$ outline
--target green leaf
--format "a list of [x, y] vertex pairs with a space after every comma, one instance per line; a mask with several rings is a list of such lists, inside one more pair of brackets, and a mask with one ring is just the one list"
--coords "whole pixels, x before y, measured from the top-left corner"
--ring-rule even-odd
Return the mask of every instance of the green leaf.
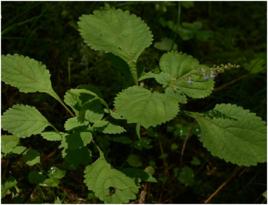
[[65, 130], [69, 130], [83, 126], [87, 126], [88, 124], [88, 122], [83, 122], [79, 121], [78, 117], [75, 117], [67, 119], [64, 125]]
[[28, 175], [28, 179], [31, 184], [39, 184], [43, 182], [46, 178], [46, 176], [40, 171], [31, 171]]
[[37, 151], [33, 149], [29, 149], [23, 156], [24, 160], [25, 160], [27, 165], [31, 166], [35, 166], [33, 165], [40, 163], [40, 153]]
[[65, 176], [66, 172], [67, 171], [65, 171], [53, 166], [54, 167], [51, 167], [48, 173], [48, 175], [50, 178], [61, 179]]
[[2, 135], [1, 138], [1, 153], [3, 153], [5, 155], [12, 153], [19, 154], [21, 154], [26, 148], [22, 146], [18, 146], [19, 144], [19, 137], [12, 135]]
[[10, 189], [16, 186], [17, 186], [17, 182], [15, 178], [13, 177], [11, 177], [7, 179], [1, 186], [1, 198], [4, 198], [8, 193]]
[[120, 134], [126, 131], [124, 128], [118, 125], [113, 124], [109, 122], [102, 131], [103, 133], [108, 134]]
[[196, 119], [200, 126], [201, 130], [201, 135], [200, 139], [204, 145], [213, 155], [232, 163], [243, 166], [249, 166], [266, 161], [266, 125], [260, 118], [253, 113], [238, 106], [229, 104], [218, 104], [212, 111], [212, 116], [208, 116], [196, 113], [189, 114]]
[[67, 135], [67, 133], [60, 132], [60, 133], [52, 131], [48, 131], [46, 132], [42, 132], [41, 135], [43, 138], [49, 141], [61, 141], [63, 137]]
[[109, 122], [105, 120], [99, 120], [95, 122], [94, 123], [92, 127], [95, 128], [102, 128], [108, 125]]
[[41, 185], [39, 186], [50, 187], [58, 187], [59, 183], [60, 183], [60, 179], [62, 179], [65, 175], [65, 171], [60, 169], [56, 167], [51, 167], [49, 171], [48, 172], [48, 178], [47, 178], [39, 184]]
[[184, 167], [180, 170], [178, 175], [177, 177], [180, 182], [186, 186], [191, 186], [194, 182], [194, 173], [193, 171], [190, 167], [186, 166]]
[[128, 164], [133, 167], [141, 167], [143, 165], [142, 162], [142, 161], [139, 156], [134, 154], [130, 154], [127, 159]]
[[50, 74], [45, 65], [31, 58], [16, 54], [12, 55], [2, 56], [2, 81], [9, 85], [13, 86], [17, 88], [22, 92], [27, 93], [38, 92], [42, 92], [50, 94], [52, 90], [53, 91], [50, 79]]
[[265, 71], [266, 71], [266, 53], [260, 53], [258, 54], [257, 54], [255, 58], [252, 59], [249, 63], [244, 66], [246, 70], [248, 70], [250, 73], [255, 74]]
[[135, 179], [135, 181], [140, 182], [142, 181], [147, 182], [155, 183], [158, 181], [151, 175], [153, 174], [149, 173], [145, 170], [144, 170], [137, 168], [128, 168], [121, 170], [128, 176]]
[[214, 81], [211, 79], [209, 79], [209, 68], [203, 65], [199, 64], [198, 60], [189, 55], [184, 54], [175, 52], [170, 52], [163, 55], [160, 60], [160, 68], [162, 72], [157, 76], [155, 78], [159, 83], [165, 86], [168, 86], [180, 93], [183, 93], [193, 98], [202, 98], [210, 95], [213, 89], [214, 85]]
[[170, 120], [174, 118], [177, 114], [179, 110], [177, 99], [171, 96], [156, 92], [152, 92], [144, 88], [138, 86], [134, 86], [126, 89], [119, 93], [115, 99], [114, 103], [116, 112], [126, 119], [130, 123], [137, 123], [147, 128], [151, 126], [155, 126]]
[[89, 90], [85, 89], [69, 89], [65, 94], [64, 98], [64, 102], [71, 107], [78, 117], [78, 119], [82, 121], [86, 120], [90, 122], [94, 122], [103, 118], [104, 112], [103, 106], [108, 107], [107, 103], [100, 97], [95, 93]]
[[7, 131], [14, 135], [21, 137], [28, 137], [32, 135], [39, 134], [48, 126], [50, 125], [50, 124], [44, 116], [34, 107], [26, 105], [21, 105], [17, 104], [10, 108], [5, 112], [4, 113], [2, 117], [2, 128]]
[[177, 50], [178, 45], [177, 47], [177, 45], [172, 39], [168, 38], [162, 38], [160, 41], [155, 43], [154, 46], [156, 48], [160, 50], [167, 51], [173, 50]]
[[101, 157], [92, 164], [86, 167], [84, 174], [84, 181], [87, 186], [89, 190], [93, 191], [95, 195], [105, 203], [127, 203], [131, 200], [136, 199], [136, 195], [138, 192], [138, 188], [133, 179], [130, 178], [123, 173], [111, 167], [111, 165], [107, 163], [105, 159]]
[[201, 164], [201, 162], [197, 157], [193, 157], [193, 158], [190, 163], [191, 163], [191, 165], [197, 166]]
[[80, 33], [86, 43], [90, 47], [95, 50], [103, 51], [112, 53], [117, 56], [121, 57], [123, 59], [127, 62], [136, 62], [138, 58], [145, 48], [151, 45], [152, 39], [152, 35], [147, 25], [138, 17], [132, 14], [127, 11], [123, 11], [119, 9], [107, 9], [103, 10], [96, 10], [93, 14], [87, 15], [82, 15], [78, 23]]
[[61, 145], [58, 147], [62, 148], [62, 157], [64, 158], [64, 162], [68, 168], [73, 169], [77, 168], [77, 166], [81, 164], [85, 165], [89, 163], [91, 159], [91, 155], [87, 147], [86, 147], [92, 140], [92, 134], [85, 128], [79, 128], [74, 130], [71, 134], [67, 135], [62, 138]]

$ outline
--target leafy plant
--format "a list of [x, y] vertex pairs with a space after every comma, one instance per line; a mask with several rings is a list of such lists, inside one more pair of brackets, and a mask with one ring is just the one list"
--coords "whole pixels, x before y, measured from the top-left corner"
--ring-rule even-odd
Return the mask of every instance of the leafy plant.
[[[153, 36], [148, 26], [138, 17], [126, 11], [109, 8], [95, 11], [91, 14], [81, 16], [78, 23], [79, 31], [86, 44], [94, 50], [110, 53], [122, 59], [127, 63], [132, 76], [134, 85], [124, 89], [115, 96], [113, 108], [99, 94], [87, 88], [75, 88], [66, 91], [63, 102], [53, 88], [49, 72], [45, 65], [31, 58], [16, 54], [2, 56], [2, 80], [7, 84], [18, 88], [20, 92], [29, 93], [39, 92], [48, 94], [57, 100], [66, 110], [70, 116], [64, 124], [65, 131], [60, 131], [33, 106], [16, 104], [3, 113], [2, 120], [2, 129], [12, 134], [2, 136], [2, 152], [5, 156], [9, 154], [23, 154], [27, 165], [34, 166], [40, 162], [39, 151], [19, 145], [20, 139], [29, 137], [33, 135], [41, 135], [45, 140], [59, 142], [59, 147], [64, 163], [70, 169], [75, 169], [80, 165], [86, 166], [84, 172], [84, 182], [89, 190], [105, 203], [126, 203], [137, 198], [141, 181], [155, 182], [153, 176], [145, 171], [134, 168], [134, 175], [115, 168], [109, 161], [109, 156], [98, 142], [98, 134], [113, 135], [127, 132], [125, 137], [110, 137], [116, 142], [124, 144], [132, 144], [128, 140], [133, 123], [140, 141], [139, 146], [148, 147], [150, 143], [144, 138], [144, 134], [141, 130], [148, 130], [177, 118], [191, 117], [199, 124], [201, 131], [199, 139], [211, 154], [224, 160], [242, 166], [252, 166], [266, 161], [266, 126], [262, 119], [251, 112], [239, 106], [231, 104], [217, 104], [214, 109], [205, 113], [192, 112], [182, 109], [182, 105], [187, 103], [191, 99], [198, 99], [207, 97], [213, 92], [215, 75], [235, 66], [212, 67], [202, 64], [195, 58], [189, 55], [175, 51], [164, 53], [160, 59], [158, 72], [155, 70], [139, 75], [137, 69], [137, 62], [143, 51], [152, 44]], [[30, 173], [28, 178], [31, 183], [43, 186], [57, 187], [61, 180], [65, 175], [65, 171], [53, 166], [47, 173], [36, 171]], [[181, 170], [178, 176], [179, 181], [187, 185], [193, 184], [193, 170], [188, 167]], [[133, 155], [128, 158], [128, 163], [138, 167], [142, 166], [142, 162]], [[15, 186], [16, 179], [11, 184], [6, 181], [4, 192]], [[151, 87], [146, 83], [153, 79], [160, 85]], [[248, 66], [252, 67], [255, 61]], [[96, 150], [100, 156], [97, 158]], [[135, 179], [140, 178], [139, 183]]]

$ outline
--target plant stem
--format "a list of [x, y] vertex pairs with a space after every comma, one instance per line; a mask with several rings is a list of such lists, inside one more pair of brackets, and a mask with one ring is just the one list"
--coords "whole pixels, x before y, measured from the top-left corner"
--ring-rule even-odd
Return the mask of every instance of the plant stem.
[[128, 65], [129, 65], [131, 74], [136, 85], [138, 85], [138, 77], [136, 63], [134, 62], [129, 62]]
[[250, 75], [247, 74], [243, 75], [235, 79], [220, 86], [214, 89], [214, 92], [216, 92], [226, 88], [227, 87], [245, 78], [249, 76]]
[[180, 160], [180, 164], [184, 163], [183, 162], [183, 158], [186, 147], [186, 145], [189, 139], [192, 135], [192, 128], [190, 128], [189, 132], [183, 143], [183, 145], [181, 151]]
[[48, 94], [50, 95], [60, 103], [73, 118], [75, 115], [64, 103], [54, 90], [53, 89], [49, 91]]

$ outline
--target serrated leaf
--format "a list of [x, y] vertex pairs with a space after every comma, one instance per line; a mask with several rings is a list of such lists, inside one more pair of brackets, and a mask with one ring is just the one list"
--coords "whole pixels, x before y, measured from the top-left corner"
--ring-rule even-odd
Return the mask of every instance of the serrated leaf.
[[229, 162], [243, 166], [249, 166], [266, 161], [266, 125], [262, 120], [253, 113], [238, 106], [229, 104], [217, 104], [212, 112], [219, 113], [215, 116], [207, 116], [196, 113], [191, 114], [197, 121], [199, 123], [201, 130], [201, 135], [200, 139], [205, 147], [214, 155]]
[[29, 149], [23, 156], [24, 159], [27, 165], [32, 166], [36, 164], [40, 163], [40, 154], [37, 150], [31, 149]]
[[120, 134], [126, 131], [122, 126], [116, 125], [109, 122], [102, 131], [103, 133], [108, 134]]
[[151, 126], [155, 126], [170, 120], [174, 118], [177, 114], [179, 110], [177, 99], [171, 96], [156, 92], [152, 92], [144, 88], [138, 86], [134, 86], [126, 89], [119, 93], [115, 99], [114, 103], [117, 114], [118, 113], [126, 119], [130, 123], [137, 123], [147, 128]]
[[2, 117], [2, 128], [7, 131], [14, 135], [21, 137], [28, 137], [32, 135], [39, 134], [48, 126], [50, 125], [50, 124], [44, 116], [34, 107], [26, 105], [21, 105], [17, 104], [10, 108], [5, 112], [4, 113]]
[[109, 122], [105, 120], [99, 120], [95, 122], [94, 123], [92, 127], [95, 128], [102, 128], [108, 125]]
[[138, 17], [132, 14], [127, 11], [123, 11], [119, 9], [107, 9], [105, 10], [96, 10], [93, 14], [87, 15], [82, 15], [79, 20], [78, 24], [80, 33], [86, 43], [90, 47], [95, 50], [103, 51], [112, 53], [117, 56], [121, 57], [123, 59], [127, 62], [136, 62], [138, 58], [145, 48], [151, 45], [152, 39], [152, 35], [147, 25]]
[[49, 141], [61, 141], [63, 137], [67, 135], [67, 133], [60, 132], [60, 133], [52, 131], [48, 131], [46, 132], [42, 132], [41, 135], [43, 138]]
[[44, 92], [49, 94], [53, 91], [50, 79], [50, 73], [42, 63], [28, 57], [26, 57], [21, 55], [16, 54], [10, 55], [2, 56], [2, 81], [9, 85], [13, 86], [17, 88], [22, 92], [26, 93], [39, 92]]
[[84, 181], [90, 191], [91, 189], [97, 197], [106, 203], [127, 203], [131, 200], [135, 199], [138, 192], [138, 188], [134, 182], [134, 180], [130, 178], [123, 173], [111, 167], [111, 165], [107, 163], [105, 159], [101, 157], [92, 164], [86, 167], [84, 173], [84, 177], [85, 177]]
[[88, 122], [82, 122], [78, 120], [78, 117], [74, 117], [67, 119], [64, 125], [65, 130], [69, 130], [83, 126], [87, 126], [88, 124]]
[[166, 86], [170, 86], [175, 90], [177, 90], [193, 98], [202, 98], [207, 96], [211, 93], [214, 86], [214, 82], [212, 79], [208, 79], [204, 78], [208, 69], [208, 67], [199, 64], [198, 60], [189, 55], [184, 54], [175, 52], [170, 52], [163, 55], [160, 60], [160, 68], [162, 71], [161, 75], [156, 79], [158, 82]]

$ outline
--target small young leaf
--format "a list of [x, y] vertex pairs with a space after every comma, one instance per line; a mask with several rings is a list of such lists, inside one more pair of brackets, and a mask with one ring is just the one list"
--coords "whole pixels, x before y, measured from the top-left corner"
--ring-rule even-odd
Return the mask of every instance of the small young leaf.
[[28, 179], [31, 184], [39, 184], [43, 182], [46, 178], [46, 177], [41, 171], [37, 172], [39, 171], [31, 171], [28, 175]]
[[75, 117], [71, 118], [67, 119], [67, 120], [64, 125], [65, 130], [69, 130], [79, 127], [83, 126], [87, 126], [89, 124], [86, 122], [80, 122], [78, 119], [78, 117]]
[[1, 138], [1, 153], [5, 154], [4, 155], [4, 156], [11, 153], [17, 154], [21, 154], [26, 148], [27, 147], [19, 146], [18, 147], [19, 141], [19, 137], [12, 135], [2, 135]]
[[13, 86], [17, 88], [22, 92], [26, 93], [39, 92], [51, 93], [52, 89], [50, 78], [50, 74], [45, 65], [33, 59], [20, 55], [16, 54], [14, 55], [10, 55], [2, 56], [2, 81], [9, 85]]
[[126, 131], [124, 128], [118, 125], [113, 124], [109, 122], [106, 126], [102, 131], [103, 133], [108, 134], [120, 134]]
[[130, 123], [137, 123], [147, 128], [151, 126], [155, 126], [170, 120], [174, 118], [177, 114], [179, 110], [178, 103], [177, 99], [171, 96], [156, 92], [151, 92], [144, 88], [137, 86], [133, 86], [126, 89], [119, 93], [115, 99], [114, 103], [117, 114], [118, 113], [126, 119]]
[[168, 38], [162, 38], [160, 41], [155, 43], [154, 46], [156, 48], [160, 50], [168, 51], [173, 50], [177, 50], [178, 45], [177, 47], [177, 45], [172, 39]]
[[136, 194], [138, 193], [138, 188], [134, 182], [134, 180], [130, 178], [123, 173], [111, 167], [111, 165], [107, 163], [105, 159], [101, 157], [92, 164], [86, 167], [84, 173], [84, 177], [85, 177], [84, 181], [88, 188], [88, 189], [93, 191], [97, 197], [101, 199], [105, 203], [127, 203], [131, 200], [136, 198]]
[[36, 164], [40, 163], [40, 153], [37, 151], [33, 149], [29, 149], [24, 155], [23, 157], [26, 162], [27, 165], [32, 166]]
[[48, 176], [51, 178], [60, 179], [64, 177], [66, 172], [67, 171], [65, 171], [53, 166], [54, 167], [51, 167], [48, 173]]
[[201, 130], [201, 135], [200, 139], [205, 147], [214, 155], [227, 161], [242, 166], [249, 166], [266, 161], [266, 125], [262, 120], [253, 113], [238, 106], [229, 104], [217, 104], [213, 110], [217, 115], [211, 117], [196, 113], [189, 114], [196, 119], [200, 126]]
[[99, 120], [95, 122], [94, 123], [92, 127], [95, 128], [102, 128], [108, 125], [109, 122], [105, 120]]
[[17, 104], [10, 108], [5, 112], [4, 113], [2, 117], [2, 128], [7, 131], [14, 135], [21, 137], [28, 137], [32, 135], [39, 134], [48, 126], [50, 125], [50, 124], [44, 116], [34, 107], [26, 105], [21, 105]]
[[143, 165], [142, 162], [142, 161], [138, 155], [130, 154], [127, 159], [128, 164], [133, 167], [141, 167]]
[[17, 180], [13, 177], [11, 177], [7, 179], [1, 186], [1, 198], [4, 198], [8, 193], [10, 189], [16, 186], [17, 186]]
[[190, 167], [186, 166], [184, 167], [180, 170], [178, 175], [177, 177], [180, 182], [186, 186], [191, 186], [194, 182], [194, 173], [193, 171]]
[[259, 53], [258, 55], [247, 64], [244, 66], [246, 70], [248, 70], [250, 73], [255, 74], [265, 71], [266, 71], [266, 53]]
[[152, 35], [147, 25], [138, 17], [132, 14], [127, 11], [123, 11], [119, 9], [107, 9], [105, 10], [98, 10], [93, 12], [95, 13], [88, 15], [82, 15], [78, 23], [80, 33], [87, 45], [93, 49], [112, 53], [117, 56], [121, 57], [123, 59], [127, 62], [136, 62], [138, 58], [145, 48], [151, 45], [152, 39]]
[[66, 133], [64, 133], [60, 132], [60, 133], [52, 131], [48, 131], [46, 132], [42, 132], [41, 135], [43, 138], [49, 141], [61, 141], [64, 136], [66, 136]]

